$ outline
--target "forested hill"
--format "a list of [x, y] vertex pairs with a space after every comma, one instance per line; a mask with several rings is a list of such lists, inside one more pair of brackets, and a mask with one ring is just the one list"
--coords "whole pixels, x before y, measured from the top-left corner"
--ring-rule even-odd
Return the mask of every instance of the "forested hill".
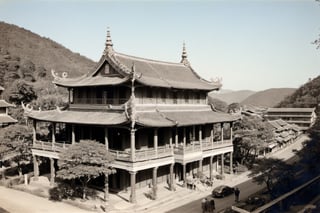
[[282, 101], [278, 104], [278, 107], [317, 107], [320, 102], [320, 76], [318, 76], [300, 87], [291, 95], [287, 97]]
[[[5, 78], [15, 78], [15, 76], [23, 74], [21, 69], [29, 69], [35, 77], [39, 72], [42, 75], [46, 74], [50, 75], [51, 68], [58, 72], [68, 72], [70, 76], [78, 76], [88, 72], [95, 66], [95, 62], [77, 53], [74, 53], [61, 45], [47, 38], [42, 37], [30, 31], [11, 24], [0, 22], [0, 85], [4, 85], [5, 80], [11, 80]], [[10, 76], [7, 75], [11, 72]]]

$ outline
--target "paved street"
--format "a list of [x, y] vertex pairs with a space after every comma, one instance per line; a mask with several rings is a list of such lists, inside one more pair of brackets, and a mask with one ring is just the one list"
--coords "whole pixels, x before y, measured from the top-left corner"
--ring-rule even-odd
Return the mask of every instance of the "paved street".
[[71, 213], [84, 213], [89, 211], [83, 210], [73, 206], [60, 202], [54, 202], [49, 200], [45, 198], [40, 197], [27, 193], [7, 188], [0, 186], [0, 212], [4, 212], [6, 211], [1, 211], [1, 207], [2, 208], [9, 212], [16, 213], [58, 213], [56, 212], [62, 213], [66, 212]]
[[[293, 150], [295, 150], [293, 149], [300, 150], [302, 146], [301, 147], [302, 142], [306, 140], [306, 136], [299, 139], [299, 140], [285, 148], [276, 152], [269, 156], [267, 157], [273, 157], [283, 159], [292, 162], [296, 161], [298, 158], [294, 155]], [[265, 187], [264, 185], [258, 185], [250, 180], [248, 180], [236, 186], [241, 190], [240, 199], [244, 199]], [[176, 208], [167, 212], [172, 213], [178, 213], [182, 212], [185, 213], [189, 213], [202, 212], [201, 207], [201, 200], [205, 197], [211, 195], [210, 194], [206, 195], [205, 195], [201, 198], [182, 206]], [[216, 210], [218, 211], [226, 208], [229, 207], [234, 204], [234, 197], [235, 196], [231, 195], [230, 196], [223, 198], [218, 199], [220, 198], [215, 199], [216, 206]]]

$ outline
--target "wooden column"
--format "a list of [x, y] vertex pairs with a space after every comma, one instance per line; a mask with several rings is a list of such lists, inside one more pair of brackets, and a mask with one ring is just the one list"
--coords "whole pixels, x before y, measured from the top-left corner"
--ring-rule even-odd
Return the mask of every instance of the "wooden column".
[[176, 126], [175, 133], [175, 146], [178, 147], [178, 129]]
[[183, 187], [186, 187], [187, 186], [186, 181], [186, 164], [181, 165], [183, 166]]
[[158, 155], [158, 130], [156, 127], [154, 130], [154, 146], [156, 158]]
[[214, 125], [213, 123], [212, 128], [210, 132], [210, 136], [211, 140], [210, 139], [211, 143], [213, 143], [213, 139], [214, 135], [213, 136], [214, 132]]
[[224, 172], [224, 154], [221, 154], [221, 173], [223, 176]]
[[52, 158], [50, 158], [50, 185], [53, 186], [54, 185], [55, 175], [55, 174], [54, 159]]
[[32, 126], [33, 134], [33, 144], [35, 144], [36, 140], [36, 122], [37, 124], [36, 120], [33, 120], [33, 128]]
[[218, 172], [219, 166], [219, 156], [217, 154], [215, 163], [216, 165], [216, 172]]
[[133, 129], [131, 129], [130, 134], [130, 143], [131, 147], [130, 145], [131, 150], [131, 154], [130, 159], [131, 157], [131, 161], [135, 161], [135, 130]]
[[202, 127], [203, 126], [199, 125], [199, 138], [200, 146], [200, 150], [202, 150]]
[[154, 167], [153, 170], [152, 185], [153, 195], [155, 200], [157, 197], [157, 171], [158, 167]]
[[75, 136], [75, 126], [76, 125], [72, 124], [71, 129], [71, 143], [74, 144], [75, 144], [75, 139], [76, 141]]
[[109, 150], [109, 146], [108, 133], [108, 129], [106, 126], [104, 129], [104, 137], [106, 150]]
[[105, 174], [104, 190], [104, 199], [106, 203], [109, 201], [109, 181], [108, 174]]
[[136, 203], [136, 173], [137, 172], [133, 171], [128, 172], [130, 173], [131, 189], [130, 202], [132, 203]]
[[56, 127], [56, 123], [52, 123], [52, 148], [54, 148], [54, 145], [56, 141], [55, 137]]
[[203, 159], [201, 159], [199, 160], [198, 173], [201, 172], [202, 174], [203, 170], [203, 166], [202, 163]]
[[221, 140], [223, 143], [224, 139], [224, 127], [223, 129], [224, 125], [225, 124], [221, 123]]
[[33, 155], [33, 162], [34, 176], [34, 180], [37, 181], [39, 176], [39, 166], [38, 162], [37, 157], [36, 155]]
[[174, 163], [170, 164], [170, 183], [169, 187], [171, 191], [174, 191], [175, 190], [175, 186], [173, 185], [175, 185], [174, 180], [175, 182], [174, 175]]
[[233, 152], [230, 152], [230, 174], [233, 174]]
[[186, 127], [183, 127], [183, 147], [186, 147]]
[[195, 125], [193, 125], [192, 128], [192, 135], [193, 135], [192, 139], [195, 140]]
[[210, 163], [209, 161], [210, 165], [209, 163], [209, 169], [210, 175], [209, 176], [211, 181], [213, 178], [213, 173], [212, 175], [213, 171], [213, 156], [210, 156]]
[[233, 124], [231, 121], [230, 126], [230, 138], [232, 144], [233, 142]]
[[172, 131], [173, 130], [169, 129], [169, 144], [170, 148], [172, 148], [173, 142], [173, 136]]

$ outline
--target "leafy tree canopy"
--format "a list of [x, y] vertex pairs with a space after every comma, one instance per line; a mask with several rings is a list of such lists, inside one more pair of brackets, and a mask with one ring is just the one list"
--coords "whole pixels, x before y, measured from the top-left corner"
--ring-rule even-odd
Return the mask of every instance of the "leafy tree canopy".
[[293, 177], [294, 171], [294, 167], [280, 159], [270, 158], [264, 158], [256, 161], [256, 163], [251, 170], [249, 177], [253, 177], [253, 181], [254, 181], [261, 185], [265, 183], [269, 192], [271, 196], [274, 196], [275, 191], [276, 193], [277, 186], [285, 184], [286, 185], [290, 185], [290, 180], [287, 178]]
[[59, 170], [57, 173], [58, 178], [71, 180], [72, 179], [79, 179], [83, 186], [83, 198], [87, 197], [86, 196], [85, 191], [88, 183], [91, 179], [95, 178], [101, 175], [106, 175], [114, 173], [116, 171], [109, 165], [113, 160], [112, 156], [106, 149], [105, 145], [102, 144], [95, 141], [84, 140], [79, 143], [76, 143], [72, 145], [66, 150], [60, 153], [58, 162]]
[[16, 125], [11, 125], [7, 127], [0, 130], [0, 151], [4, 157], [8, 152], [12, 157], [12, 160], [17, 163], [18, 167], [19, 174], [21, 174], [21, 170], [23, 162], [25, 161], [29, 161], [31, 156], [31, 152], [30, 148], [32, 143], [32, 132], [28, 127], [18, 124], [14, 124]]
[[20, 105], [22, 101], [23, 102], [28, 103], [37, 98], [37, 96], [32, 85], [32, 84], [25, 82], [27, 81], [21, 80], [17, 80], [13, 82], [13, 83], [8, 89], [4, 91], [4, 95], [6, 99], [13, 103], [17, 105]]
[[254, 162], [256, 154], [259, 150], [264, 148], [267, 146], [267, 142], [273, 139], [273, 133], [271, 127], [268, 123], [257, 117], [244, 116], [242, 120], [238, 121], [235, 125], [234, 130], [235, 128], [234, 135], [235, 135], [234, 139], [234, 143], [236, 156], [241, 162], [241, 164], [246, 163], [249, 167]]

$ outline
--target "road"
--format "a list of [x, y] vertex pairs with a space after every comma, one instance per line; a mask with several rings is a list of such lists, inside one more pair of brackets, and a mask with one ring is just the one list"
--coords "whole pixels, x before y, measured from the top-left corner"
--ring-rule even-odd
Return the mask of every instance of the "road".
[[[256, 185], [258, 184], [252, 182], [252, 180], [248, 180], [248, 181], [242, 183], [236, 186], [240, 189], [240, 199], [245, 198], [252, 194], [253, 194], [258, 191], [263, 189], [265, 187], [262, 185]], [[168, 211], [168, 213], [182, 213], [180, 212], [187, 213], [193, 213], [202, 212], [201, 206], [201, 202], [202, 198], [201, 198], [185, 205], [179, 207], [175, 209]], [[234, 200], [235, 199], [234, 195], [232, 195], [222, 198], [215, 198], [216, 210], [219, 211], [231, 206], [235, 203]]]
[[7, 188], [0, 186], [0, 212], [25, 213], [44, 213], [42, 212], [51, 213], [57, 213], [55, 212], [64, 213], [84, 213], [89, 212], [79, 208], [60, 202], [54, 202], [49, 200], [45, 198], [40, 197], [27, 193]]
[[[298, 160], [298, 156], [294, 155], [293, 150], [300, 150], [302, 147], [302, 142], [306, 140], [307, 138], [308, 137], [303, 136], [294, 143], [283, 149], [273, 154], [271, 157], [282, 159], [283, 159], [290, 163], [293, 163]], [[240, 189], [241, 193], [240, 194], [240, 199], [244, 199], [253, 194], [259, 191], [265, 187], [264, 185], [258, 185], [250, 180], [248, 180], [236, 186]], [[176, 208], [166, 212], [170, 213], [193, 213], [202, 212], [201, 205], [201, 201], [203, 198], [196, 200], [189, 203]], [[216, 211], [219, 211], [231, 206], [235, 203], [234, 200], [234, 195], [230, 195], [230, 196], [223, 198], [216, 198], [215, 201], [216, 207]], [[204, 197], [210, 196], [209, 195], [209, 194], [205, 196]]]

